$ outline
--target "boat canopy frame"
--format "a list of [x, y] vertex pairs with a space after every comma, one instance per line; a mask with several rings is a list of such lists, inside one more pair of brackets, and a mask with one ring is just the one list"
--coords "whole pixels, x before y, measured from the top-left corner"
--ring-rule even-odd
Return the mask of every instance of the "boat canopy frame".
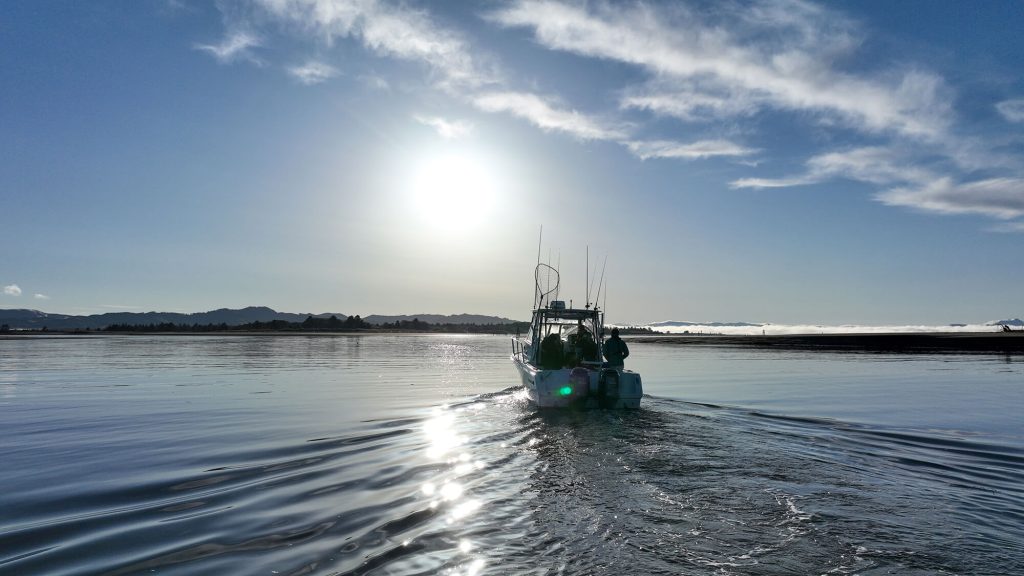
[[603, 311], [595, 307], [583, 309], [573, 308], [546, 307], [534, 309], [527, 338], [516, 346], [514, 342], [514, 353], [519, 352], [530, 365], [539, 365], [539, 353], [541, 349], [541, 342], [551, 334], [557, 334], [560, 340], [578, 331], [581, 326], [588, 333], [597, 345], [598, 362], [583, 362], [587, 365], [592, 364], [600, 365], [600, 352], [604, 339]]
[[542, 341], [552, 334], [557, 334], [560, 341], [584, 329], [597, 346], [597, 361], [584, 361], [583, 365], [601, 365], [601, 350], [604, 340], [604, 313], [596, 304], [592, 306], [588, 301], [586, 308], [566, 307], [564, 301], [557, 299], [560, 283], [560, 276], [557, 269], [547, 264], [538, 263], [534, 274], [535, 282], [534, 303], [529, 331], [525, 339], [513, 338], [513, 355], [526, 363], [536, 366], [540, 366]]

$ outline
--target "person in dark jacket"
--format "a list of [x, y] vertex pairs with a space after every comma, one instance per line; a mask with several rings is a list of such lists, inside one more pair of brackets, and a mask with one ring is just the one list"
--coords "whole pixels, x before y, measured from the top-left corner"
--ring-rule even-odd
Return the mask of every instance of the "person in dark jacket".
[[603, 344], [603, 353], [607, 363], [608, 367], [621, 370], [624, 366], [624, 359], [629, 356], [628, 346], [619, 336], [619, 332], [617, 328], [613, 328], [611, 332], [611, 337]]

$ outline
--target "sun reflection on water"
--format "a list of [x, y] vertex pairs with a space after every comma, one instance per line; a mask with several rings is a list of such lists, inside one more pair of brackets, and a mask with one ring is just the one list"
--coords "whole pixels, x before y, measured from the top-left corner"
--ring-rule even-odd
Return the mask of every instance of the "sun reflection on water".
[[[445, 507], [447, 511], [442, 520], [445, 526], [450, 527], [463, 521], [483, 508], [484, 502], [480, 499], [471, 497], [466, 483], [461, 478], [487, 467], [486, 463], [473, 457], [471, 453], [464, 448], [469, 440], [458, 431], [459, 415], [478, 412], [486, 408], [484, 403], [476, 402], [453, 409], [446, 405], [436, 409], [431, 418], [424, 423], [423, 429], [427, 442], [426, 455], [433, 460], [443, 462], [447, 465], [435, 478], [422, 484], [419, 491], [429, 500], [428, 506], [433, 510]], [[457, 554], [466, 556], [467, 562], [446, 570], [446, 574], [471, 576], [480, 573], [486, 564], [483, 559], [471, 557], [476, 545], [468, 538], [460, 538], [455, 549]]]
[[453, 524], [455, 521], [460, 520], [472, 514], [482, 507], [482, 502], [476, 499], [470, 499], [459, 504], [454, 507], [451, 512], [448, 520], [448, 524]]
[[448, 501], [453, 501], [458, 499], [462, 495], [463, 491], [462, 485], [456, 482], [447, 482], [441, 487], [440, 494], [443, 500]]
[[438, 459], [453, 451], [465, 442], [465, 438], [458, 434], [454, 429], [455, 415], [449, 412], [441, 411], [440, 413], [426, 422], [424, 426], [424, 431], [430, 443], [427, 454], [431, 459]]

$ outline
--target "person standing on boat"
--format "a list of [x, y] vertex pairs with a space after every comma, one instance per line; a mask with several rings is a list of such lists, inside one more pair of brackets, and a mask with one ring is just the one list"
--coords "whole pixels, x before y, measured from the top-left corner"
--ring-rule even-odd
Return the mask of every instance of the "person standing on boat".
[[624, 368], [624, 359], [629, 356], [629, 350], [627, 345], [619, 336], [619, 329], [613, 328], [611, 332], [611, 337], [603, 344], [603, 354], [606, 360], [608, 367], [620, 370]]

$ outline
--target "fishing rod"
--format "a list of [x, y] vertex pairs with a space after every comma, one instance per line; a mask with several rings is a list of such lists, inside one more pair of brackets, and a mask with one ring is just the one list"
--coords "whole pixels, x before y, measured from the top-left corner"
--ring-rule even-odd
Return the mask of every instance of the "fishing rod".
[[[557, 277], [560, 279], [560, 259], [561, 255], [559, 250], [557, 264], [555, 269]], [[555, 293], [555, 300], [559, 300], [560, 292], [560, 281], [556, 288]]]
[[[543, 225], [541, 225], [538, 243], [538, 247], [537, 262], [535, 270], [539, 269], [540, 263], [542, 243], [543, 231]], [[535, 294], [533, 308], [536, 309], [539, 307], [540, 287], [538, 279], [535, 276]]]
[[602, 266], [601, 279], [598, 284], [598, 290], [597, 295], [595, 299], [595, 306], [600, 302], [601, 288], [604, 281], [604, 277], [605, 269], [607, 261], [607, 255], [606, 255]]
[[585, 309], [589, 309], [590, 305], [590, 300], [589, 298], [591, 289], [592, 281], [589, 275], [589, 244], [586, 247], [586, 276], [585, 280], [586, 296], [586, 300]]

